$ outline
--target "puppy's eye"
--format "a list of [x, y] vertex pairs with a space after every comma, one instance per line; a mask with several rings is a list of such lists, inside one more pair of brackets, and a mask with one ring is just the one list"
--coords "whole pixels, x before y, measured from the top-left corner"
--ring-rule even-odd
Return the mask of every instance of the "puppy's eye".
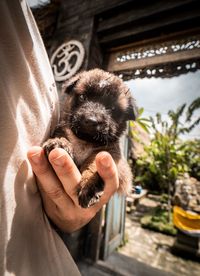
[[114, 105], [111, 109], [113, 111], [116, 109]]
[[86, 100], [87, 99], [85, 95], [81, 94], [80, 96], [79, 94], [79, 101], [82, 102]]

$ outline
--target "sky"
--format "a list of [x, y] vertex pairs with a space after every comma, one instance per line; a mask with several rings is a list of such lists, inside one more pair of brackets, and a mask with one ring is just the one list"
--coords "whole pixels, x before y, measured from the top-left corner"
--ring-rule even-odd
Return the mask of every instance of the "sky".
[[37, 6], [37, 5], [43, 3], [41, 4], [46, 3], [47, 3], [51, 0], [27, 0], [27, 2], [31, 8], [32, 7]]
[[[190, 104], [193, 100], [200, 96], [200, 69], [194, 73], [189, 73], [181, 75], [177, 77], [169, 78], [161, 79], [163, 78], [149, 78], [131, 80], [127, 82], [127, 84], [131, 90], [136, 101], [138, 106], [144, 108], [143, 117], [154, 116], [158, 112], [162, 114], [163, 118], [168, 118], [167, 113], [169, 109], [175, 110], [184, 103]], [[189, 134], [181, 138], [200, 138], [200, 125]], [[200, 116], [200, 111], [196, 111], [193, 116], [196, 118]]]

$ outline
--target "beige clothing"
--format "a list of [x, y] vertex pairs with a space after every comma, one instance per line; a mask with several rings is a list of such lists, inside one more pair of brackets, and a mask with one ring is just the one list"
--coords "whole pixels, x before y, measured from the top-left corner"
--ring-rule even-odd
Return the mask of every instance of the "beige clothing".
[[48, 137], [58, 118], [57, 95], [56, 89], [46, 53], [31, 13], [24, 0], [0, 0], [0, 143], [1, 147], [0, 162], [0, 254], [0, 275], [35, 276], [53, 276], [68, 275], [73, 276], [80, 275], [66, 247], [55, 231], [51, 227], [43, 211], [40, 197], [32, 171], [26, 157], [27, 151], [32, 145], [40, 145]]

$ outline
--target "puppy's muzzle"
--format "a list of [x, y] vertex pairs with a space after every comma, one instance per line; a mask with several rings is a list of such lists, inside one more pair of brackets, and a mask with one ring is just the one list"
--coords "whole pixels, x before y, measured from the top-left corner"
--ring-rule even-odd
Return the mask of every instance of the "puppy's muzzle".
[[100, 131], [100, 132], [106, 127], [106, 123], [105, 122], [106, 118], [104, 116], [100, 117], [94, 115], [96, 114], [92, 115], [83, 115], [81, 116], [80, 125], [80, 130], [85, 131], [83, 132], [89, 133], [93, 135], [95, 133]]
[[84, 126], [86, 129], [87, 127], [92, 128], [96, 128], [99, 123], [96, 117], [94, 116], [87, 116], [89, 117], [85, 117], [83, 118], [81, 123], [83, 127]]
[[107, 123], [106, 123], [108, 116], [108, 115], [105, 108], [102, 104], [98, 103], [90, 102], [88, 102], [84, 104], [76, 111], [76, 119], [79, 123], [79, 129], [87, 133], [99, 131], [101, 130], [103, 126], [105, 127]]

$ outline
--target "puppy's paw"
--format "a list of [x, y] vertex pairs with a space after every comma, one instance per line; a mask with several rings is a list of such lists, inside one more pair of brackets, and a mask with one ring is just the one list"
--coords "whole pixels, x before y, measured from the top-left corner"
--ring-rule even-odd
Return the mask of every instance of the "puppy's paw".
[[61, 138], [55, 137], [57, 138], [51, 138], [46, 141], [43, 145], [44, 150], [47, 157], [48, 157], [49, 154], [53, 149], [58, 148], [63, 148], [73, 159], [73, 154], [71, 149], [71, 145], [69, 141], [62, 137]]
[[92, 206], [98, 202], [100, 201], [100, 199], [104, 192], [103, 189], [104, 189], [104, 185], [103, 181], [98, 182], [100, 183], [96, 183], [96, 186], [94, 183], [85, 185], [83, 188], [78, 189], [77, 194], [78, 192], [78, 197], [79, 205], [84, 208], [88, 208]]

